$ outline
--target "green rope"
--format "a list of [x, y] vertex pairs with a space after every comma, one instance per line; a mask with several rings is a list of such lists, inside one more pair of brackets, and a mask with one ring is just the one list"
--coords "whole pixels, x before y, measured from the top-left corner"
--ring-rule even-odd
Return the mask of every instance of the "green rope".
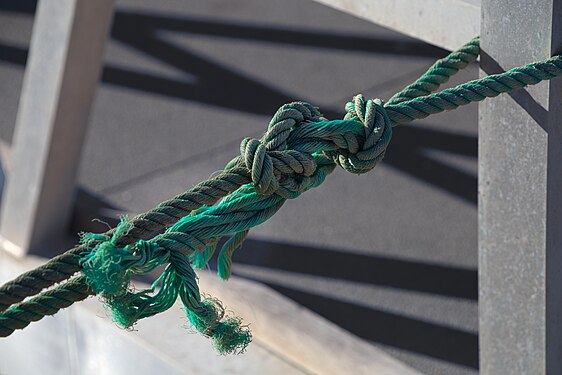
[[86, 282], [84, 277], [77, 277], [68, 281], [62, 286], [53, 288], [34, 297], [29, 299], [23, 304], [17, 304], [8, 308], [0, 314], [0, 337], [7, 337], [15, 330], [24, 328], [32, 322], [42, 319], [43, 317], [56, 314], [59, 310], [67, 307], [71, 305], [75, 302], [82, 301], [94, 293]]
[[[251, 181], [248, 171], [240, 166], [224, 171], [212, 179], [208, 180], [197, 185], [193, 188], [169, 200], [161, 203], [155, 208], [145, 213], [135, 217], [130, 221], [131, 229], [122, 237], [118, 239], [118, 244], [122, 246], [143, 238], [152, 233], [164, 229], [192, 211], [203, 206], [214, 204], [217, 200]], [[21, 275], [0, 287], [0, 312], [5, 310], [12, 305], [21, 302], [27, 297], [35, 295], [43, 290], [69, 278], [76, 273], [81, 271], [80, 260], [83, 254], [89, 252], [102, 241], [93, 239], [87, 242], [51, 259], [45, 264]], [[108, 237], [112, 237], [113, 229], [103, 234]]]
[[439, 89], [441, 85], [447, 82], [449, 78], [463, 69], [478, 58], [479, 52], [479, 43], [480, 37], [476, 37], [456, 51], [453, 52], [444, 58], [439, 60], [435, 63], [419, 78], [413, 83], [406, 87], [389, 99], [386, 105], [392, 105], [396, 104], [419, 97], [428, 95]]
[[547, 60], [512, 69], [504, 73], [492, 75], [465, 83], [453, 88], [447, 89], [440, 92], [398, 103], [398, 104], [385, 106], [388, 115], [394, 125], [410, 122], [417, 119], [422, 119], [434, 114], [455, 109], [460, 106], [476, 102], [531, 85], [534, 85], [542, 81], [552, 79], [560, 75], [562, 71], [562, 56], [555, 56]]
[[[422, 77], [391, 98], [386, 105], [379, 99], [367, 100], [358, 94], [347, 106], [344, 120], [327, 120], [310, 104], [299, 102], [283, 105], [272, 118], [267, 131], [260, 140], [248, 138], [242, 141], [240, 155], [229, 163], [223, 172], [148, 212], [129, 220], [123, 219], [117, 228], [104, 234], [87, 234], [82, 236], [82, 244], [8, 283], [0, 288], [0, 337], [5, 336], [92, 294], [99, 294], [111, 310], [115, 321], [125, 327], [131, 327], [137, 320], [157, 314], [170, 308], [179, 297], [194, 329], [211, 338], [220, 354], [242, 352], [251, 339], [248, 328], [238, 318], [226, 316], [224, 308], [216, 299], [201, 296], [193, 268], [205, 267], [216, 250], [216, 245], [223, 236], [231, 236], [218, 252], [218, 275], [225, 280], [231, 275], [233, 253], [243, 242], [251, 228], [267, 220], [279, 210], [287, 199], [294, 199], [307, 190], [319, 186], [337, 165], [352, 173], [359, 174], [371, 171], [383, 157], [392, 135], [392, 127], [431, 115], [553, 78], [562, 74], [562, 60], [560, 56], [473, 81], [433, 94], [448, 79], [477, 58], [479, 51], [479, 39], [475, 38], [460, 49], [435, 63]], [[165, 269], [149, 290], [134, 291], [130, 285], [132, 276], [149, 272], [164, 264]], [[43, 290], [69, 278], [70, 280], [44, 292]], [[83, 276], [70, 278], [76, 273], [81, 271]], [[163, 232], [150, 238], [154, 232]]]

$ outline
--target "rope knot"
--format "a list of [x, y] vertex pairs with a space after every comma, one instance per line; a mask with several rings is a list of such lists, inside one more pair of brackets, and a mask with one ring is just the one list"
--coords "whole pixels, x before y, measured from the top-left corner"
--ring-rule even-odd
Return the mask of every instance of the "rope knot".
[[347, 142], [347, 147], [328, 154], [334, 161], [344, 169], [355, 174], [362, 174], [367, 172], [374, 168], [379, 161], [383, 159], [387, 147], [392, 137], [392, 124], [380, 99], [366, 100], [362, 95], [358, 95], [353, 98], [353, 101], [346, 104], [346, 112], [345, 120], [357, 120], [363, 124], [363, 135], [359, 142]]
[[81, 260], [84, 274], [88, 282], [97, 293], [101, 293], [106, 297], [123, 296], [127, 291], [132, 274], [146, 273], [168, 260], [170, 253], [161, 247], [155, 242], [140, 240], [133, 244], [121, 248], [117, 244], [119, 239], [131, 229], [132, 225], [126, 218], [123, 218], [111, 237], [97, 234], [85, 233], [81, 235], [81, 242], [86, 243], [93, 239], [104, 241], [97, 244], [92, 251]]
[[251, 173], [251, 178], [254, 183], [256, 192], [262, 195], [270, 195], [278, 191], [281, 187], [291, 190], [295, 185], [295, 180], [300, 180], [300, 177], [310, 177], [316, 170], [316, 163], [313, 157], [307, 153], [294, 150], [286, 150], [280, 151], [270, 150], [258, 139], [247, 138], [242, 141], [240, 148], [241, 154], [245, 165]]
[[271, 157], [268, 153], [266, 147], [258, 140], [250, 138], [246, 138], [241, 142], [240, 151], [244, 162], [251, 174], [251, 178], [254, 183], [257, 192], [263, 195], [270, 195], [279, 188], [279, 182], [273, 171], [273, 162]]
[[269, 195], [277, 193], [283, 196], [290, 195], [296, 189], [300, 189], [303, 179], [313, 175], [316, 170], [316, 162], [310, 153], [288, 149], [287, 141], [292, 131], [301, 126], [302, 124], [321, 120], [321, 115], [317, 109], [308, 103], [300, 102], [295, 102], [281, 106], [270, 122], [267, 133], [260, 140], [249, 138], [243, 140], [240, 147], [241, 155], [243, 162], [250, 172], [256, 191], [262, 195]]

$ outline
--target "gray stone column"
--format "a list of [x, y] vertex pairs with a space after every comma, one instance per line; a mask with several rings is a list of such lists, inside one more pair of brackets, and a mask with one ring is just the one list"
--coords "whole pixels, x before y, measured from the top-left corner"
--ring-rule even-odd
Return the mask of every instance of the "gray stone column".
[[[485, 101], [480, 105], [479, 146], [479, 255], [480, 365], [482, 374], [562, 374], [562, 79], [558, 78], [512, 94]], [[562, 52], [562, 0], [482, 0], [481, 44], [483, 53], [481, 60], [482, 75], [495, 73], [531, 62], [548, 58], [552, 54]]]
[[38, 3], [29, 55], [18, 112], [12, 150], [12, 169], [8, 175], [6, 188], [3, 195], [0, 225], [0, 233], [3, 247], [21, 256], [31, 248], [47, 246], [51, 239], [60, 237], [67, 223], [72, 204], [76, 174], [93, 95], [97, 86], [104, 46], [113, 11], [113, 0], [43, 0]]

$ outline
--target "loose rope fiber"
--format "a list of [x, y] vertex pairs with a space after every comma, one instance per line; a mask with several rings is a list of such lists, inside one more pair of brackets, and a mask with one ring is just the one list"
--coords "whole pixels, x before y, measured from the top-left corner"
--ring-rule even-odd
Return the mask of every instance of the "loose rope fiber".
[[[383, 158], [395, 126], [550, 79], [562, 74], [562, 57], [558, 56], [436, 92], [453, 75], [477, 59], [479, 52], [479, 39], [475, 38], [458, 50], [438, 61], [415, 82], [402, 90], [385, 103], [378, 99], [367, 100], [359, 94], [347, 105], [344, 120], [328, 120], [312, 105], [302, 102], [286, 104], [279, 109], [272, 119], [265, 134], [259, 139], [246, 138], [241, 143], [239, 156], [231, 161], [220, 174], [136, 217], [122, 220], [116, 228], [103, 234], [82, 234], [79, 245], [0, 287], [0, 337], [5, 337], [29, 324], [96, 293], [111, 310], [114, 320], [123, 327], [131, 327], [140, 319], [166, 311], [180, 298], [192, 327], [213, 340], [215, 348], [221, 354], [242, 352], [251, 340], [249, 329], [238, 318], [228, 316], [218, 300], [200, 294], [194, 269], [205, 267], [215, 252], [217, 244], [223, 236], [230, 236], [218, 254], [218, 275], [227, 280], [231, 274], [233, 253], [243, 242], [251, 228], [267, 220], [277, 212], [288, 199], [294, 199], [304, 192], [319, 185], [338, 166], [352, 173], [361, 174], [372, 170]], [[149, 272], [164, 264], [164, 270], [149, 290], [135, 291], [131, 285], [131, 277]]]

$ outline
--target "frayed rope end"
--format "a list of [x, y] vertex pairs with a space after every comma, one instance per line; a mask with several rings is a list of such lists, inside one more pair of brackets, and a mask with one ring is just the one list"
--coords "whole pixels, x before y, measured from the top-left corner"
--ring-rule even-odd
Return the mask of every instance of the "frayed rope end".
[[[130, 276], [123, 267], [124, 259], [130, 255], [127, 250], [116, 246], [117, 239], [124, 235], [133, 226], [126, 217], [122, 217], [120, 223], [117, 227], [111, 238], [104, 237], [105, 241], [97, 245], [94, 250], [85, 256], [81, 261], [83, 272], [87, 279], [90, 286], [98, 293], [113, 296], [122, 294], [126, 292], [130, 280]], [[81, 241], [86, 242], [95, 239], [100, 239], [99, 235], [84, 233], [81, 236]]]
[[110, 309], [113, 321], [123, 328], [128, 329], [132, 328], [137, 321], [139, 317], [138, 303], [137, 303], [140, 297], [143, 293], [136, 294], [132, 293], [127, 293], [122, 296], [114, 298], [107, 299], [104, 301], [106, 306]]
[[228, 317], [225, 319], [225, 311], [223, 306], [217, 299], [211, 298], [207, 298], [202, 301], [198, 309], [194, 311], [186, 309], [191, 326], [204, 335], [212, 339], [214, 346], [218, 353], [222, 355], [243, 353], [252, 339], [251, 333], [248, 325], [242, 325], [242, 320], [237, 317]]

